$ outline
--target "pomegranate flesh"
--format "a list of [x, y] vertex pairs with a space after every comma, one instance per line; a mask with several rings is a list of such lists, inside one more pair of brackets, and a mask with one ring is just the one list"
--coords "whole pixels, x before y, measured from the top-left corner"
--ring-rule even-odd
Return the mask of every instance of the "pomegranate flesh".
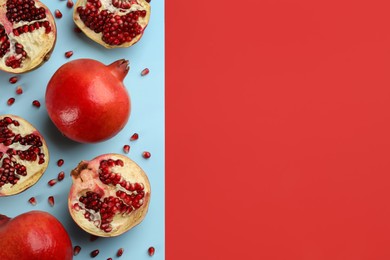
[[13, 195], [22, 192], [36, 183], [45, 171], [48, 165], [49, 159], [49, 155], [48, 148], [44, 139], [40, 133], [27, 121], [17, 116], [11, 115], [1, 115], [0, 118], [0, 197], [3, 196]]
[[0, 259], [5, 260], [10, 260], [14, 259], [21, 260], [43, 259], [58, 260], [69, 260], [73, 259], [73, 250], [71, 240], [67, 232], [61, 223], [53, 216], [47, 212], [39, 211], [29, 211], [31, 212], [24, 213], [12, 219], [4, 215], [0, 215]]
[[97, 157], [90, 161], [82, 161], [71, 173], [73, 184], [70, 190], [68, 201], [68, 205], [71, 216], [79, 226], [87, 232], [93, 235], [103, 237], [110, 237], [117, 236], [127, 231], [137, 225], [143, 220], [147, 213], [150, 200], [151, 191], [149, 181], [144, 171], [133, 161], [127, 157], [119, 154], [106, 154]]
[[74, 8], [73, 19], [75, 23], [89, 38], [107, 48], [128, 47], [134, 44], [140, 40], [149, 21], [151, 8], [149, 3], [144, 0], [78, 0]]
[[95, 60], [89, 59], [76, 59], [61, 66], [54, 74], [48, 84], [46, 91], [46, 106], [49, 116], [58, 129], [66, 136], [75, 141], [85, 143], [93, 143], [106, 140], [116, 135], [126, 124], [130, 115], [130, 97], [122, 81], [128, 73], [129, 68], [127, 60], [118, 60], [107, 66]]
[[53, 16], [48, 8], [38, 0], [0, 0], [0, 69], [7, 72], [14, 73], [23, 73], [34, 69], [40, 66], [43, 62], [48, 60], [55, 45], [56, 39], [56, 25]]

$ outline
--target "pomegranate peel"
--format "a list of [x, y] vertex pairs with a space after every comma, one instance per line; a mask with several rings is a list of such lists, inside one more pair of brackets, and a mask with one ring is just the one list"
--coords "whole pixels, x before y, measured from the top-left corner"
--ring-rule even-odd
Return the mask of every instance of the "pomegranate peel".
[[25, 190], [35, 184], [43, 174], [47, 168], [49, 160], [49, 152], [45, 141], [41, 134], [27, 121], [15, 115], [1, 115], [0, 118], [0, 196], [7, 196], [17, 194]]
[[73, 183], [68, 198], [68, 206], [70, 214], [76, 223], [85, 231], [93, 235], [103, 237], [111, 237], [120, 235], [137, 225], [144, 219], [147, 213], [150, 200], [151, 190], [150, 184], [146, 174], [137, 164], [128, 157], [118, 154], [106, 154], [97, 157], [90, 161], [81, 161], [75, 169], [71, 173]]

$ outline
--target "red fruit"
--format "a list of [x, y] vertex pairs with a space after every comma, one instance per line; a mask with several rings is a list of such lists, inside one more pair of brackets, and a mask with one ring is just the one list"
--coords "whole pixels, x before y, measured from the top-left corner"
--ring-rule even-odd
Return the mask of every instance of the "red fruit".
[[68, 8], [72, 8], [74, 4], [72, 0], [68, 0], [67, 2], [67, 6]]
[[20, 215], [12, 219], [0, 214], [0, 249], [0, 259], [4, 260], [11, 259], [25, 260], [30, 259], [71, 260], [73, 257], [73, 252], [71, 240], [67, 232], [59, 221], [53, 216], [46, 212], [38, 211], [31, 211]]
[[53, 207], [55, 203], [54, 197], [53, 196], [49, 196], [48, 199], [48, 201], [49, 205]]
[[99, 250], [95, 249], [97, 250], [94, 250], [90, 253], [91, 257], [95, 258], [93, 257], [95, 257], [99, 254]]
[[38, 0], [2, 0], [0, 10], [0, 65], [1, 70], [12, 73], [23, 73], [35, 69], [49, 59], [56, 41], [56, 27], [53, 16], [48, 8]]
[[93, 143], [106, 140], [116, 135], [126, 124], [130, 115], [130, 98], [126, 89], [122, 82], [129, 70], [128, 61], [122, 59], [114, 62], [107, 66], [95, 60], [89, 59], [78, 59], [69, 62], [60, 67], [52, 77], [48, 84], [46, 91], [46, 105], [49, 116], [53, 122], [64, 135], [73, 140], [84, 143]]
[[151, 157], [151, 153], [147, 151], [144, 151], [142, 154], [142, 155], [145, 159], [149, 159]]
[[73, 54], [73, 51], [67, 51], [66, 53], [65, 51], [65, 56], [66, 58], [70, 58]]
[[57, 179], [59, 180], [57, 181], [62, 181], [64, 179], [65, 175], [64, 171], [61, 171], [58, 175]]
[[124, 145], [123, 149], [124, 153], [127, 153], [125, 154], [129, 153], [130, 149], [130, 146], [128, 145]]
[[12, 115], [1, 115], [0, 120], [0, 197], [16, 194], [22, 192], [36, 183], [45, 171], [48, 165], [49, 159], [49, 154], [47, 146], [44, 139], [36, 129], [27, 121], [19, 117]]
[[141, 76], [145, 76], [149, 74], [150, 70], [147, 68], [143, 69], [141, 72]]
[[12, 97], [7, 100], [7, 105], [9, 105], [10, 106], [14, 104], [15, 100], [16, 99]]
[[73, 182], [68, 199], [68, 205], [71, 216], [78, 225], [87, 232], [93, 235], [103, 237], [110, 237], [117, 236], [129, 230], [141, 222], [147, 214], [151, 193], [150, 184], [146, 175], [142, 169], [133, 161], [127, 157], [119, 154], [106, 154], [95, 158], [90, 161], [82, 161], [71, 173]]
[[130, 141], [133, 141], [138, 140], [139, 136], [139, 134], [138, 133], [134, 133], [130, 138]]
[[28, 201], [31, 205], [35, 206], [37, 203], [36, 198], [35, 197], [31, 197]]
[[119, 257], [123, 255], [124, 250], [125, 249], [122, 248], [118, 249], [117, 253], [117, 257]]
[[62, 18], [62, 12], [61, 14], [60, 10], [56, 9], [55, 12], [55, 17], [59, 19]]
[[148, 2], [144, 0], [110, 0], [106, 1], [98, 0], [78, 0], [74, 9], [73, 19], [76, 24], [89, 38], [107, 48], [128, 47], [134, 44], [140, 40], [149, 21], [150, 15], [150, 6]]
[[15, 94], [21, 95], [23, 92], [23, 90], [21, 86], [19, 86], [17, 87], [15, 92], [17, 93]]
[[34, 100], [32, 103], [32, 105], [38, 108], [41, 106], [40, 102], [38, 100]]
[[48, 184], [49, 186], [53, 186], [57, 183], [57, 179], [52, 179], [50, 180], [49, 180]]
[[12, 76], [14, 77], [9, 78], [9, 82], [12, 84], [14, 84], [18, 81], [18, 77], [16, 76]]
[[74, 256], [78, 255], [80, 253], [81, 249], [81, 247], [77, 245], [74, 247], [73, 254]]
[[64, 164], [64, 160], [63, 159], [59, 159], [57, 162], [58, 167], [60, 167]]
[[149, 256], [153, 256], [155, 252], [155, 248], [153, 247], [149, 247], [148, 252]]

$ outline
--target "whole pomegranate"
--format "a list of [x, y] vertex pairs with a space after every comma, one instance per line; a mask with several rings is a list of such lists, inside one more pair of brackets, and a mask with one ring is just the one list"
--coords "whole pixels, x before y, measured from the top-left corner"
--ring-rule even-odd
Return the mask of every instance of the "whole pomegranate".
[[24, 213], [12, 219], [4, 215], [0, 215], [0, 260], [7, 260], [69, 260], [73, 259], [73, 252], [71, 240], [67, 232], [59, 221], [49, 213], [41, 211], [29, 211], [31, 212]]
[[29, 71], [39, 67], [43, 62], [48, 60], [56, 42], [56, 26], [53, 16], [48, 8], [38, 0], [0, 0], [0, 69], [7, 72], [16, 73], [21, 73]]
[[61, 66], [54, 74], [47, 85], [45, 102], [49, 116], [58, 129], [67, 137], [75, 141], [85, 143], [93, 143], [106, 140], [116, 135], [126, 124], [130, 115], [131, 104], [129, 95], [123, 83], [123, 81], [129, 70], [128, 61], [123, 59], [114, 62], [107, 66], [98, 61], [90, 59], [78, 59], [69, 62]]
[[71, 173], [73, 182], [68, 199], [68, 205], [71, 216], [78, 225], [87, 232], [96, 236], [107, 237], [117, 236], [127, 231], [137, 225], [143, 220], [147, 213], [150, 200], [151, 189], [149, 181], [143, 170], [133, 161], [128, 157], [118, 154], [106, 154], [97, 157], [90, 161], [82, 161]]
[[0, 115], [0, 197], [3, 196], [13, 195], [22, 192], [36, 183], [40, 178], [47, 168], [49, 160], [49, 152], [45, 141], [41, 134], [28, 122], [22, 118], [14, 115]]

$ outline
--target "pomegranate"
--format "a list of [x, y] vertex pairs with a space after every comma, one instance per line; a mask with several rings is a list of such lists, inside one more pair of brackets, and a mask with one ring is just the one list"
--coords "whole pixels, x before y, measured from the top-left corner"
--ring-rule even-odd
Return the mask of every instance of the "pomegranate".
[[128, 47], [134, 44], [140, 40], [149, 21], [151, 8], [149, 3], [144, 0], [78, 0], [74, 8], [73, 19], [75, 23], [89, 38], [107, 48]]
[[0, 0], [0, 69], [7, 72], [14, 73], [23, 73], [34, 69], [40, 66], [43, 62], [48, 60], [55, 45], [56, 39], [56, 26], [53, 16], [48, 8], [38, 0]]
[[27, 121], [15, 115], [1, 115], [0, 118], [0, 197], [3, 196], [13, 195], [22, 192], [36, 183], [45, 171], [48, 165], [49, 159], [49, 152], [45, 141], [41, 134]]
[[64, 135], [73, 140], [84, 143], [93, 143], [106, 140], [116, 135], [126, 124], [130, 115], [130, 98], [126, 89], [122, 82], [129, 70], [128, 61], [123, 59], [114, 62], [107, 66], [95, 60], [89, 59], [76, 59], [61, 66], [53, 75], [48, 84], [46, 91], [46, 107], [50, 118], [57, 127]]
[[4, 215], [0, 215], [0, 249], [0, 259], [5, 260], [10, 260], [14, 259], [23, 260], [41, 259], [60, 260], [69, 260], [73, 259], [73, 250], [70, 238], [63, 226], [55, 217], [46, 212], [40, 211], [29, 211], [31, 212], [24, 213], [12, 219]]
[[103, 237], [110, 237], [117, 236], [129, 230], [141, 222], [147, 214], [151, 192], [149, 180], [143, 170], [133, 161], [124, 155], [116, 154], [106, 154], [97, 157], [90, 161], [81, 161], [77, 167], [71, 173], [73, 182], [68, 199], [68, 205], [71, 216], [79, 226], [87, 232], [93, 235]]

